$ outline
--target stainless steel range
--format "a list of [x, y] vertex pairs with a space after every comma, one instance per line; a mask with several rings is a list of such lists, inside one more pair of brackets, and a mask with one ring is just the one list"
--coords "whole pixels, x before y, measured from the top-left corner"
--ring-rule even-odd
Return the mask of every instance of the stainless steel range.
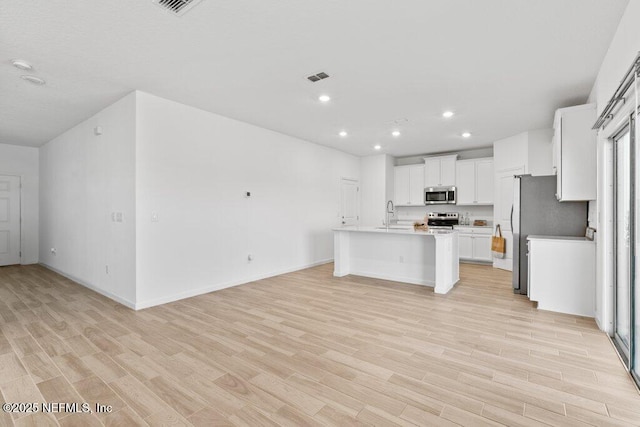
[[452, 230], [454, 225], [459, 225], [459, 213], [455, 212], [444, 212], [446, 213], [429, 212], [427, 215], [427, 224], [430, 229], [447, 229]]

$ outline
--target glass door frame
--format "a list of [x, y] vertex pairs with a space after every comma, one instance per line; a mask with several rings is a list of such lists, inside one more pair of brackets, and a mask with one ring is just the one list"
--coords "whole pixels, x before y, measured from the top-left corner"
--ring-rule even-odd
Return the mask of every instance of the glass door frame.
[[617, 334], [618, 327], [617, 322], [618, 307], [617, 254], [617, 243], [618, 237], [617, 224], [614, 228], [613, 237], [614, 251], [613, 286], [613, 324], [612, 341], [625, 365], [640, 385], [640, 379], [633, 371], [633, 365], [635, 350], [634, 310], [636, 281], [636, 267], [635, 263], [636, 255], [636, 215], [637, 211], [636, 206], [636, 157], [635, 118], [633, 113], [619, 129], [614, 132], [610, 139], [613, 144], [614, 167], [613, 180], [614, 185], [613, 194], [613, 204], [614, 208], [613, 215], [614, 221], [617, 221], [618, 207], [618, 157], [617, 142], [625, 133], [629, 132], [629, 193], [630, 197], [629, 204], [629, 290], [628, 310], [629, 314], [629, 345], [627, 349]]

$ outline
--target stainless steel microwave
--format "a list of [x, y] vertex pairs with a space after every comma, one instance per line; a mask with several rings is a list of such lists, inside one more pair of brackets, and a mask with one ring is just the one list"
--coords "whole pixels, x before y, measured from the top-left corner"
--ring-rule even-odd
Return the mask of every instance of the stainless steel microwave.
[[456, 204], [456, 186], [449, 186], [447, 187], [429, 187], [425, 188], [425, 194], [424, 201], [425, 205], [444, 204]]

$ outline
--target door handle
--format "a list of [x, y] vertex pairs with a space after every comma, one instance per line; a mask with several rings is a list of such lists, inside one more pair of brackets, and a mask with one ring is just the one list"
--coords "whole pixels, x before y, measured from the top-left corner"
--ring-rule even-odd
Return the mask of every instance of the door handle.
[[511, 208], [510, 219], [510, 223], [512, 234], [514, 230], [513, 229], [513, 214], [514, 208], [513, 204]]

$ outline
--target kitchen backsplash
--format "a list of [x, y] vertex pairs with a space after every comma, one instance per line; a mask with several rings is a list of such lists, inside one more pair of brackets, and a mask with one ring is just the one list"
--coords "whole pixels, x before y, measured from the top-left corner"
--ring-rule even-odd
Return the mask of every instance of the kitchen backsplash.
[[476, 220], [486, 220], [490, 225], [493, 221], [493, 206], [469, 206], [447, 205], [431, 205], [433, 206], [397, 207], [394, 219], [399, 220], [422, 220], [428, 212], [458, 212], [461, 216], [469, 214], [471, 221]]

